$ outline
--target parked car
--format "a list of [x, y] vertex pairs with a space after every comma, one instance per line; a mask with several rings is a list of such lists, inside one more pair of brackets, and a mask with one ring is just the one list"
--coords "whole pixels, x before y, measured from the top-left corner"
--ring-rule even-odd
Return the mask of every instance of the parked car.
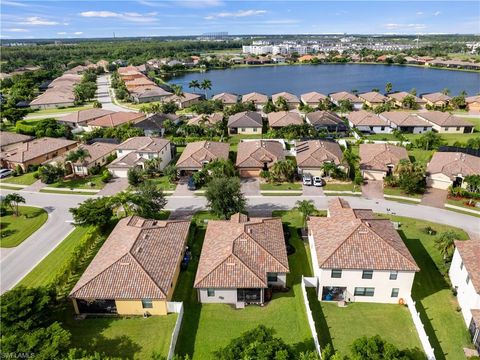
[[196, 187], [193, 177], [189, 177], [188, 180], [187, 186], [188, 190], [192, 191], [196, 190]]
[[310, 186], [314, 183], [312, 181], [312, 176], [309, 174], [304, 174], [303, 177], [303, 184], [309, 186]]
[[13, 174], [13, 170], [9, 169], [0, 169], [0, 179], [3, 178], [4, 178]]
[[323, 185], [323, 180], [320, 176], [317, 176], [313, 177], [313, 185], [317, 187], [322, 187]]

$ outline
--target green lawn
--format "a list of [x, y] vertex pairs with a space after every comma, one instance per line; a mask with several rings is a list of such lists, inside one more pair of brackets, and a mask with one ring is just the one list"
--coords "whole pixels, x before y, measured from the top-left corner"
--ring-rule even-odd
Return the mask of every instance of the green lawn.
[[29, 172], [31, 173], [26, 173], [22, 175], [14, 177], [14, 176], [9, 177], [1, 180], [0, 183], [4, 182], [7, 183], [22, 185], [30, 185], [36, 182], [38, 180], [34, 178], [34, 176], [35, 172]]
[[94, 195], [97, 193], [95, 192], [80, 191], [68, 190], [56, 190], [51, 188], [45, 187], [47, 188], [40, 189], [39, 192], [44, 193], [59, 194], [63, 194], [82, 195]]
[[0, 230], [0, 247], [9, 248], [17, 246], [21, 243], [42, 226], [48, 218], [47, 212], [43, 209], [35, 207], [24, 206], [20, 206], [19, 211], [20, 213], [18, 217], [13, 215], [12, 211], [8, 211], [7, 215], [0, 218], [1, 227]]
[[327, 182], [325, 186], [323, 188], [324, 190], [333, 191], [360, 191], [360, 188], [352, 183], [329, 183]]
[[62, 188], [85, 189], [101, 189], [106, 185], [101, 180], [101, 174], [97, 174], [99, 175], [94, 175], [83, 178], [78, 178], [65, 180], [61, 180], [55, 183], [47, 185], [52, 188]]
[[[65, 113], [73, 112], [86, 109], [92, 108], [94, 106], [91, 104], [86, 104], [88, 105], [70, 107], [64, 108], [47, 109], [34, 111], [29, 114], [31, 116], [48, 115], [52, 114]], [[28, 114], [27, 117], [28, 119]]]
[[302, 192], [300, 191], [298, 192], [262, 192], [261, 194], [264, 196], [301, 196], [302, 194]]
[[475, 125], [475, 130], [476, 132], [480, 132], [480, 118], [470, 117], [463, 117], [461, 118]]
[[415, 162], [426, 165], [430, 161], [432, 156], [433, 156], [434, 150], [426, 150], [414, 148], [408, 151], [408, 153], [409, 157], [412, 162]]
[[170, 182], [167, 176], [163, 176], [159, 177], [153, 178], [151, 180], [149, 177], [148, 181], [151, 181], [158, 185], [156, 186], [163, 190], [175, 190], [176, 186], [175, 184], [170, 183]]
[[397, 187], [384, 187], [384, 194], [389, 195], [400, 196], [412, 198], [416, 199], [420, 199], [424, 196], [421, 194], [406, 194], [401, 188]]
[[285, 190], [301, 190], [302, 188], [302, 184], [298, 183], [264, 183], [260, 184], [260, 190], [280, 190], [278, 191]]
[[[182, 329], [177, 344], [176, 351], [181, 354], [190, 354], [195, 359], [211, 359], [214, 351], [228, 344], [230, 340], [260, 324], [274, 328], [277, 336], [281, 337], [289, 344], [294, 345], [297, 351], [313, 350], [313, 343], [307, 323], [299, 282], [302, 274], [309, 271], [305, 245], [299, 238], [295, 229], [291, 230], [292, 235], [291, 242], [296, 249], [296, 253], [289, 257], [290, 273], [286, 281], [291, 288], [289, 293], [278, 293], [274, 295], [272, 301], [263, 307], [249, 306], [241, 310], [235, 310], [231, 306], [222, 304], [199, 304], [196, 297], [197, 293], [192, 287], [206, 226], [202, 220], [213, 217], [204, 211], [194, 215], [193, 221], [196, 225], [196, 230], [190, 239], [190, 244], [193, 254], [193, 260], [189, 265], [189, 269], [181, 274], [174, 296], [175, 301], [183, 300], [185, 305], [185, 315]], [[301, 220], [297, 214], [290, 219], [287, 214], [283, 220], [290, 222], [292, 226], [298, 226]]]
[[[480, 135], [477, 131], [477, 133], [463, 134], [464, 133], [454, 134], [449, 134], [441, 133], [441, 137], [447, 141], [447, 145], [453, 145], [456, 141], [460, 142], [465, 143], [471, 138], [476, 138]], [[372, 134], [374, 135], [369, 135], [364, 138], [367, 140], [374, 140], [395, 141], [399, 140], [392, 134]], [[420, 138], [423, 134], [404, 134], [405, 138], [410, 142], [414, 143], [416, 139]]]

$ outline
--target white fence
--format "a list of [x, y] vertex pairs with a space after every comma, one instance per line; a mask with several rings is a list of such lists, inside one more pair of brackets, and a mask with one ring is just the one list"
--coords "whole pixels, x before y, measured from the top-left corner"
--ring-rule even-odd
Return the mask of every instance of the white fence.
[[428, 360], [435, 360], [434, 350], [430, 344], [429, 339], [427, 335], [420, 317], [419, 313], [417, 312], [415, 303], [409, 295], [406, 299], [407, 305], [419, 337], [423, 348]]
[[174, 329], [172, 333], [167, 360], [171, 360], [173, 358], [178, 337], [182, 322], [184, 311], [183, 302], [167, 302], [167, 312], [172, 313], [178, 313], [178, 315]]
[[316, 350], [321, 358], [321, 348], [319, 343], [318, 336], [316, 329], [315, 324], [312, 313], [310, 308], [306, 290], [306, 284], [310, 287], [317, 287], [316, 281], [318, 281], [316, 277], [310, 278], [305, 278], [302, 276], [301, 286], [304, 303], [307, 316], [307, 318], [312, 335], [314, 342]]

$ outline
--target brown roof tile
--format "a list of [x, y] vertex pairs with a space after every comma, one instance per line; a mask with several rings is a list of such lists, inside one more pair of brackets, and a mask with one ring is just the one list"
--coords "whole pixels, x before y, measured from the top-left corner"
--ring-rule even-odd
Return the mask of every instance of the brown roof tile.
[[296, 142], [295, 149], [296, 147], [296, 157], [298, 168], [320, 168], [326, 162], [332, 162], [337, 165], [341, 164], [343, 156], [341, 149], [338, 143], [329, 141], [313, 140], [309, 141]]
[[141, 120], [145, 119], [145, 115], [141, 113], [133, 112], [115, 112], [101, 117], [92, 121], [87, 124], [91, 126], [104, 127], [114, 127], [131, 122], [136, 123]]
[[463, 176], [480, 174], [480, 158], [469, 154], [454, 152], [435, 152], [427, 167], [427, 173], [434, 174], [441, 173], [453, 180], [460, 174]]
[[196, 116], [192, 118], [188, 121], [188, 125], [208, 126], [212, 126], [219, 122], [223, 121], [223, 114], [221, 113], [212, 113], [214, 114], [210, 114], [206, 115], [206, 114]]
[[257, 128], [261, 128], [263, 125], [262, 117], [260, 113], [251, 111], [244, 111], [246, 112], [241, 112], [230, 116], [228, 120], [228, 127], [242, 127]]
[[286, 92], [281, 92], [272, 95], [272, 100], [274, 103], [281, 97], [285, 99], [287, 103], [294, 104], [299, 104], [300, 102], [300, 101], [296, 95]]
[[373, 92], [368, 92], [359, 94], [358, 97], [363, 100], [372, 103], [383, 103], [388, 99], [384, 95], [378, 92], [372, 91]]
[[341, 92], [333, 93], [329, 95], [332, 100], [337, 102], [343, 100], [349, 100], [353, 103], [360, 103], [361, 101], [358, 97], [353, 94], [343, 91]]
[[222, 103], [229, 105], [234, 104], [238, 102], [238, 95], [224, 92], [213, 96], [212, 99], [213, 100], [218, 100], [222, 101]]
[[36, 158], [41, 156], [76, 144], [76, 141], [63, 139], [59, 138], [53, 138], [46, 137], [37, 139], [21, 144], [17, 147], [13, 149], [5, 151], [0, 154], [0, 158], [11, 162], [22, 163]]
[[58, 119], [59, 121], [73, 123], [78, 124], [87, 123], [90, 121], [109, 114], [113, 114], [113, 111], [102, 109], [93, 108], [91, 109], [79, 110], [64, 116]]
[[426, 112], [418, 113], [418, 116], [426, 121], [442, 127], [460, 127], [469, 126], [473, 127], [473, 124], [467, 121], [460, 117], [451, 114], [447, 112], [435, 111], [430, 111]]
[[355, 126], [389, 126], [386, 121], [376, 114], [363, 110], [358, 110], [360, 111], [350, 112], [347, 117], [350, 122]]
[[432, 127], [429, 123], [422, 119], [417, 115], [409, 112], [397, 111], [391, 111], [389, 112], [384, 112], [379, 115], [380, 117], [389, 123], [392, 123], [398, 126], [407, 126], [428, 127]]
[[256, 104], [266, 104], [268, 101], [268, 96], [260, 93], [254, 92], [250, 93], [249, 93], [242, 96], [242, 102], [253, 102]]
[[480, 294], [480, 241], [478, 240], [457, 241], [455, 243], [456, 248], [458, 251], [465, 267], [468, 273], [474, 287], [477, 293]]
[[35, 138], [32, 136], [15, 133], [13, 132], [1, 131], [0, 134], [0, 146], [2, 147], [18, 143], [23, 143], [31, 140]]
[[250, 141], [243, 141], [238, 144], [236, 164], [237, 168], [263, 168], [266, 162], [269, 168], [278, 160], [284, 160], [285, 158], [282, 144], [280, 142], [272, 140], [254, 140]]
[[312, 103], [316, 104], [320, 103], [320, 101], [327, 99], [327, 96], [318, 92], [312, 91], [314, 92], [309, 92], [301, 95], [301, 100], [305, 103]]
[[360, 168], [366, 170], [373, 170], [388, 171], [388, 165], [396, 166], [401, 159], [409, 159], [408, 154], [406, 149], [402, 147], [393, 145], [380, 143], [381, 144], [360, 144], [359, 150], [360, 160]]
[[438, 92], [435, 93], [425, 94], [422, 95], [422, 99], [427, 100], [433, 103], [440, 101], [447, 101], [451, 100], [451, 97], [442, 93]]
[[186, 168], [190, 169], [192, 168], [201, 169], [205, 162], [211, 162], [218, 159], [222, 159], [224, 160], [228, 159], [230, 145], [226, 143], [207, 141], [200, 141], [196, 142], [188, 143], [177, 162], [176, 165], [178, 169]]
[[269, 112], [268, 117], [269, 127], [283, 127], [291, 125], [303, 125], [303, 120], [299, 113], [295, 112], [283, 111], [277, 112]]

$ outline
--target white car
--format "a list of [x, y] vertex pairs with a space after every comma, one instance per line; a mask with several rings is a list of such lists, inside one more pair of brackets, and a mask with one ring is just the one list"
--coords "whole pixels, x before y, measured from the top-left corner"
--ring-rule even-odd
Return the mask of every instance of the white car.
[[314, 177], [313, 178], [313, 185], [317, 187], [322, 187], [323, 185], [323, 181], [321, 177], [320, 176], [316, 176]]
[[13, 171], [10, 169], [0, 169], [0, 179], [3, 178], [4, 178], [13, 174]]
[[309, 186], [311, 186], [313, 183], [312, 176], [309, 174], [304, 174], [303, 177], [303, 184]]

